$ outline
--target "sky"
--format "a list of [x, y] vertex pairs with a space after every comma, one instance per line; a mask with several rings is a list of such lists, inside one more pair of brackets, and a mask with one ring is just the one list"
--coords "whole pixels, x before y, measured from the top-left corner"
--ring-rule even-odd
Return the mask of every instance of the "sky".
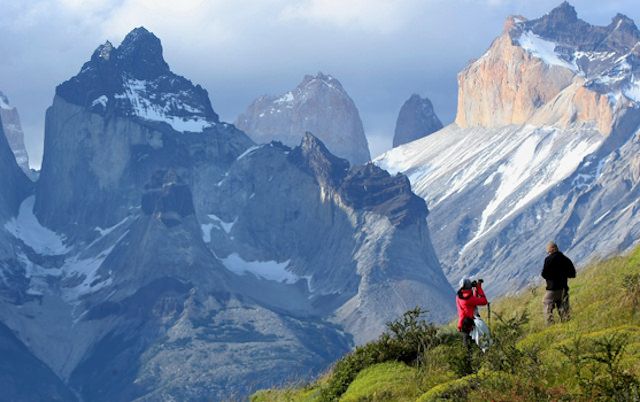
[[[396, 118], [402, 104], [413, 92], [430, 98], [438, 115], [445, 125], [455, 118], [457, 95], [456, 76], [470, 61], [481, 56], [493, 39], [502, 32], [504, 21], [509, 14], [537, 18], [560, 4], [558, 0], [337, 0], [0, 0], [0, 89], [19, 110], [32, 167], [39, 167], [42, 156], [45, 110], [52, 102], [56, 85], [75, 75], [97, 46], [107, 40], [117, 45], [131, 29], [143, 25], [162, 40], [165, 58], [175, 73], [185, 76], [208, 90], [214, 109], [224, 121], [232, 122], [257, 97], [263, 94], [281, 94], [296, 86], [305, 74], [326, 73], [339, 79], [358, 107], [373, 157], [391, 147]], [[593, 24], [606, 25], [618, 11], [639, 22], [640, 4], [638, 0], [601, 1], [573, 0], [579, 17]]]

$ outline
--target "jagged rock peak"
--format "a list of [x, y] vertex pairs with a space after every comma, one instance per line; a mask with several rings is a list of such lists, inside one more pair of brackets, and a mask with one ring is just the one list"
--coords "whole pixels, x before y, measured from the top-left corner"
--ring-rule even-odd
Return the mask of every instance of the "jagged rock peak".
[[148, 76], [151, 78], [155, 75], [159, 75], [169, 72], [169, 67], [163, 57], [163, 50], [160, 40], [152, 33], [142, 27], [138, 27], [133, 30], [126, 36], [118, 49], [118, 57], [123, 67], [139, 77], [144, 77]]
[[516, 41], [523, 31], [529, 31], [542, 38], [553, 41], [558, 45], [576, 47], [578, 51], [589, 52], [601, 52], [612, 51], [620, 53], [625, 53], [635, 46], [640, 39], [640, 32], [634, 22], [628, 17], [619, 13], [614, 17], [608, 26], [599, 26], [593, 25], [579, 18], [575, 8], [567, 2], [563, 2], [562, 4], [540, 18], [529, 20], [520, 19], [516, 25], [512, 36]]
[[292, 162], [315, 177], [323, 185], [329, 185], [334, 186], [341, 182], [346, 175], [349, 169], [349, 162], [332, 154], [321, 141], [310, 132], [306, 132], [300, 145], [292, 150], [289, 157]]
[[103, 44], [97, 47], [91, 58], [91, 63], [102, 63], [106, 64], [113, 63], [117, 69], [139, 79], [152, 79], [164, 74], [169, 73], [170, 69], [163, 57], [163, 51], [160, 39], [143, 27], [138, 27], [126, 35], [119, 47], [114, 47], [112, 43], [108, 40]]
[[8, 110], [9, 109], [13, 109], [13, 108], [10, 104], [9, 100], [6, 95], [2, 92], [0, 90], [0, 109], [4, 109]]
[[329, 74], [325, 74], [319, 71], [316, 75], [308, 75], [310, 74], [305, 75], [301, 83], [298, 87], [304, 87], [316, 82], [318, 82], [328, 86], [329, 88], [338, 90], [344, 92], [342, 85], [338, 79]]
[[293, 89], [278, 96], [265, 95], [256, 99], [236, 121], [236, 126], [244, 131], [257, 143], [266, 143], [277, 140], [291, 147], [297, 146], [305, 132], [313, 132], [327, 147], [333, 154], [347, 159], [353, 164], [361, 164], [370, 160], [370, 154], [361, 119], [357, 108], [339, 81], [333, 76], [319, 72], [315, 75], [305, 75], [300, 83]]
[[563, 23], [570, 23], [578, 21], [577, 13], [574, 7], [567, 1], [563, 1], [560, 5], [550, 11], [547, 15], [550, 21], [553, 21], [560, 24]]
[[418, 139], [437, 131], [443, 127], [441, 122], [435, 113], [431, 101], [427, 98], [422, 98], [417, 94], [413, 94], [403, 105], [399, 113], [396, 123], [393, 145], [395, 147]]
[[29, 158], [24, 141], [24, 136], [18, 111], [10, 102], [8, 97], [0, 91], [0, 117], [4, 134], [15, 157], [16, 161], [20, 167], [29, 177], [33, 179], [29, 164]]
[[163, 57], [162, 43], [155, 35], [144, 28], [140, 27], [134, 29], [127, 35], [119, 46], [115, 47], [108, 41], [101, 45], [94, 51], [90, 60], [84, 64], [79, 74], [58, 86], [55, 94], [68, 102], [85, 107], [96, 113], [107, 115], [113, 113], [120, 116], [134, 117], [146, 123], [156, 124], [165, 123], [178, 132], [201, 132], [206, 128], [219, 123], [219, 117], [213, 110], [206, 90], [187, 79], [172, 72]]
[[401, 174], [393, 175], [371, 163], [361, 166], [356, 166], [351, 170], [341, 186], [340, 190], [346, 203], [357, 209], [364, 209], [386, 217], [395, 225], [402, 227], [427, 218], [428, 210], [425, 201], [412, 192], [411, 185], [407, 177]]

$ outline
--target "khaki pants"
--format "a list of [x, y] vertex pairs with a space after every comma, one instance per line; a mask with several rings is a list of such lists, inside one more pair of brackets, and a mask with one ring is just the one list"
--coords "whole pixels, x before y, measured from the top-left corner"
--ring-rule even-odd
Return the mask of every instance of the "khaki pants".
[[554, 309], [557, 309], [561, 321], [564, 322], [570, 319], [570, 314], [569, 293], [567, 289], [563, 290], [547, 290], [543, 300], [544, 308], [547, 324], [552, 324], [555, 322], [554, 315]]

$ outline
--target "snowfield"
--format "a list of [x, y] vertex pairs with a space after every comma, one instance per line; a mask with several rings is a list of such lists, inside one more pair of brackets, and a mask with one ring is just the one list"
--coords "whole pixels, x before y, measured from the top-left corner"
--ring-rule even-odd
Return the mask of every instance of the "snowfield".
[[501, 222], [517, 213], [520, 209], [575, 172], [582, 161], [599, 148], [606, 138], [594, 129], [568, 130], [553, 127], [509, 126], [497, 129], [476, 128], [464, 129], [451, 125], [429, 136], [394, 149], [376, 158], [373, 162], [393, 174], [400, 172], [407, 175], [415, 192], [426, 200], [431, 210], [451, 197], [474, 186], [485, 186], [489, 200], [482, 213], [477, 231], [465, 247], [476, 241]]

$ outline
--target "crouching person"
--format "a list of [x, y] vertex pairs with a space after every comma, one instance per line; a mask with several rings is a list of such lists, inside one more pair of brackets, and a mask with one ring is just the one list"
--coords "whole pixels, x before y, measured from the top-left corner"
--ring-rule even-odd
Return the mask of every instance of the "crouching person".
[[473, 342], [470, 334], [474, 327], [474, 318], [478, 306], [483, 306], [489, 304], [482, 288], [483, 280], [472, 281], [468, 278], [463, 278], [460, 282], [460, 288], [457, 293], [456, 302], [459, 320], [458, 321], [458, 331], [461, 332], [464, 346], [470, 348]]

